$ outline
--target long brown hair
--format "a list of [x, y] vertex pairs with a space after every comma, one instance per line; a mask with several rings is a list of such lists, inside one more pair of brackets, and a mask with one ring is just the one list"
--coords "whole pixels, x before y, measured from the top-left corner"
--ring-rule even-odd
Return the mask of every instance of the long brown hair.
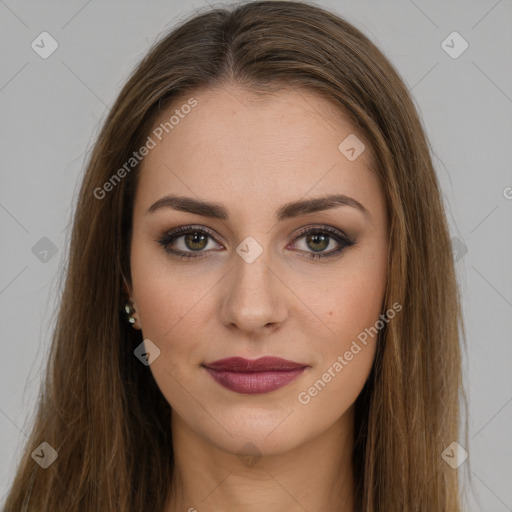
[[[134, 166], [100, 196], [98, 192], [144, 143], [157, 116], [179, 97], [187, 98], [202, 87], [219, 87], [234, 82], [254, 92], [271, 93], [285, 87], [315, 91], [331, 101], [361, 129], [376, 156], [376, 172], [381, 179], [389, 212], [389, 256], [384, 311], [397, 301], [404, 309], [381, 333], [372, 371], [356, 403], [356, 439], [353, 456], [356, 485], [356, 509], [368, 512], [461, 511], [457, 474], [441, 457], [443, 450], [459, 437], [462, 397], [461, 346], [464, 330], [449, 232], [428, 142], [408, 90], [391, 64], [367, 37], [341, 17], [311, 4], [291, 1], [257, 1], [195, 14], [153, 45], [124, 86], [106, 120], [89, 159], [79, 195], [71, 236], [68, 266], [44, 384], [35, 420], [5, 505], [5, 512], [114, 512], [162, 511], [173, 472], [171, 409], [149, 371], [132, 353], [143, 339], [124, 319], [123, 277], [130, 283], [130, 243], [132, 210], [139, 165]], [[58, 460], [43, 470], [30, 455], [44, 441], [58, 452]]]

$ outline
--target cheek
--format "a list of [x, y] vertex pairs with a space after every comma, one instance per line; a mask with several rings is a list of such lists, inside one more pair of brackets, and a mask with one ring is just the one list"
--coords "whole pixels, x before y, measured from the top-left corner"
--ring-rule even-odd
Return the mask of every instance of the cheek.
[[338, 323], [340, 324], [335, 326], [335, 332], [345, 332], [350, 331], [351, 335], [358, 334], [354, 332], [363, 329], [377, 320], [382, 309], [386, 282], [382, 276], [367, 272], [355, 272], [351, 277], [344, 282], [343, 289], [339, 291], [336, 297], [336, 309], [338, 313]]
[[204, 354], [199, 354], [199, 340], [205, 338], [199, 334], [209, 331], [203, 327], [209, 320], [212, 313], [211, 298], [207, 293], [213, 291], [218, 277], [212, 273], [203, 273], [185, 265], [177, 265], [167, 259], [165, 254], [142, 244], [134, 244], [131, 255], [132, 279], [137, 312], [141, 321], [144, 338], [152, 341], [168, 356], [167, 360], [172, 363], [179, 355], [181, 360], [195, 361]]
[[312, 303], [316, 310], [321, 310], [326, 323], [332, 331], [328, 336], [337, 346], [349, 342], [367, 327], [374, 325], [382, 312], [383, 302], [386, 286], [386, 262], [382, 255], [365, 257], [360, 257], [358, 253], [330, 280], [328, 286], [322, 288], [322, 293], [318, 295]]
[[[356, 386], [362, 385], [371, 367], [376, 347], [377, 335], [374, 329], [381, 313], [382, 295], [384, 289], [374, 290], [381, 287], [372, 280], [358, 280], [354, 279], [346, 283], [344, 290], [335, 296], [333, 307], [329, 310], [330, 314], [329, 326], [332, 332], [327, 338], [318, 339], [316, 348], [317, 354], [322, 354], [316, 377], [331, 369], [331, 373], [324, 377], [330, 383], [330, 375], [333, 381], [353, 380]], [[336, 378], [332, 378], [332, 372], [336, 373]]]
[[[375, 344], [369, 344], [365, 346], [360, 343], [358, 347], [350, 343], [326, 361], [325, 365], [317, 368], [317, 370], [298, 392], [296, 398], [296, 409], [304, 414], [304, 422], [309, 422], [311, 429], [321, 431], [342, 417], [352, 406], [363, 388], [371, 369], [375, 354]], [[346, 360], [347, 352], [351, 353], [351, 360]]]
[[204, 297], [205, 292], [212, 286], [205, 286], [203, 281], [197, 287], [188, 279], [165, 276], [159, 271], [156, 276], [150, 275], [146, 272], [144, 278], [141, 274], [139, 282], [134, 278], [134, 287], [137, 291], [137, 310], [141, 320], [144, 337], [150, 339], [166, 350], [171, 348], [174, 340], [181, 340], [177, 347], [189, 353], [191, 349], [190, 342], [197, 338], [197, 333], [201, 331], [207, 314], [204, 308], [208, 301], [208, 297]]
[[360, 259], [340, 274], [338, 279], [332, 286], [328, 295], [329, 300], [324, 302], [328, 324], [332, 332], [327, 337], [321, 338], [315, 337], [315, 352], [319, 354], [318, 365], [302, 390], [302, 399], [298, 396], [298, 402], [303, 406], [310, 404], [314, 407], [325, 408], [325, 420], [334, 419], [350, 407], [362, 389], [371, 369], [375, 355], [378, 336], [377, 323], [382, 312], [383, 300], [386, 284], [386, 266], [381, 253], [378, 258], [371, 257]]
[[299, 391], [296, 397], [298, 407], [303, 408], [308, 418], [322, 418], [322, 425], [330, 424], [335, 421], [350, 408], [361, 391], [369, 375], [375, 356], [378, 332], [375, 328], [382, 310], [382, 301], [385, 288], [385, 274], [375, 273], [375, 268], [373, 272], [355, 272], [343, 280], [343, 284], [336, 294], [332, 294], [328, 312], [329, 326], [334, 333], [326, 337], [313, 337], [316, 341], [313, 351], [318, 355], [316, 367]]

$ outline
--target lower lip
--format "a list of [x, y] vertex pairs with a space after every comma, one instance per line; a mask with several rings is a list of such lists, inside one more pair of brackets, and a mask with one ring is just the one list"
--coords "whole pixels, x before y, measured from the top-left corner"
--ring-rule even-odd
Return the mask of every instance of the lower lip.
[[232, 391], [243, 394], [258, 394], [267, 393], [282, 388], [302, 374], [306, 368], [305, 367], [294, 370], [278, 371], [268, 371], [247, 373], [216, 370], [205, 367], [205, 368], [215, 381], [226, 388]]

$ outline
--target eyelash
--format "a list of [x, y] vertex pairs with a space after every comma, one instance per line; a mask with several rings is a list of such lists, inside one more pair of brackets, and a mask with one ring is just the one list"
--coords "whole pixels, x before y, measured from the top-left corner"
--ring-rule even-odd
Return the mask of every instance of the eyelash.
[[[177, 239], [187, 234], [194, 233], [200, 233], [208, 235], [216, 242], [214, 232], [206, 228], [200, 228], [192, 225], [180, 227], [165, 233], [155, 241], [163, 247], [165, 252], [175, 257], [180, 257], [181, 260], [200, 259], [205, 258], [204, 251], [185, 251], [170, 249], [168, 246]], [[314, 227], [302, 228], [294, 239], [293, 243], [307, 235], [312, 234], [328, 234], [330, 238], [341, 244], [341, 247], [326, 254], [316, 253], [310, 253], [306, 257], [312, 260], [318, 260], [333, 257], [343, 252], [345, 248], [355, 245], [356, 242], [348, 237], [342, 232], [329, 226], [323, 226], [321, 227]]]

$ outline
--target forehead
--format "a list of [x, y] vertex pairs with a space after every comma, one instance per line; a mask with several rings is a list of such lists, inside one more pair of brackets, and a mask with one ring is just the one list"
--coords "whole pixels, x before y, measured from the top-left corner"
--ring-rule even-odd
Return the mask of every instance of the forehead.
[[[270, 95], [260, 96], [236, 86], [231, 85], [198, 92], [178, 98], [157, 119], [150, 135], [156, 144], [143, 159], [136, 202], [147, 207], [166, 193], [181, 193], [231, 204], [241, 209], [243, 205], [254, 208], [275, 199], [276, 208], [283, 202], [292, 201], [305, 196], [337, 192], [355, 196], [363, 203], [374, 200], [380, 189], [377, 177], [371, 169], [374, 162], [371, 150], [364, 137], [335, 105], [315, 92], [286, 88]], [[347, 159], [345, 139], [361, 154], [354, 160]], [[160, 138], [153, 135], [159, 127]], [[196, 103], [192, 109], [185, 106]]]

